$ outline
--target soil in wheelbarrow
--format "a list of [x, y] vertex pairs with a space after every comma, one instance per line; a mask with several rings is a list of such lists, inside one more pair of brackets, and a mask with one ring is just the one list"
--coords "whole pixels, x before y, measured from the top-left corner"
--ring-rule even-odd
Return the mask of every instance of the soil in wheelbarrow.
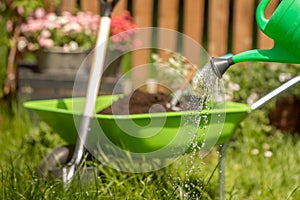
[[128, 108], [129, 110], [129, 114], [136, 114], [161, 112], [169, 112], [174, 111], [170, 108], [167, 108], [166, 105], [170, 102], [172, 97], [170, 95], [163, 93], [159, 92], [159, 93], [152, 94], [139, 90], [135, 90], [134, 92], [121, 98], [116, 101], [110, 106], [103, 110], [98, 113], [101, 114], [106, 114], [123, 115], [127, 115], [128, 113]]

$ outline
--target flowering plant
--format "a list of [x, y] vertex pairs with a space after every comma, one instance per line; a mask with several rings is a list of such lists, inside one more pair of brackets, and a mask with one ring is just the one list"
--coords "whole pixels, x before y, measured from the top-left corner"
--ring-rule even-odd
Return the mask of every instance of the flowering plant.
[[[27, 22], [21, 25], [21, 37], [19, 37], [18, 46], [18, 50], [22, 51], [26, 50], [31, 51], [35, 51], [44, 48], [62, 47], [64, 51], [75, 51], [79, 48], [84, 49], [90, 49], [95, 46], [97, 34], [99, 28], [100, 16], [87, 12], [78, 12], [75, 16], [68, 12], [64, 12], [59, 16], [53, 13], [46, 13], [43, 8], [38, 8], [27, 20]], [[121, 15], [112, 18], [111, 29], [112, 35], [117, 34], [123, 31], [134, 29], [137, 27], [133, 22], [132, 18], [128, 12], [126, 12]], [[118, 38], [119, 45], [114, 45], [115, 49], [131, 41], [129, 37]]]
[[169, 57], [165, 59], [160, 56], [160, 55], [153, 53], [151, 56], [156, 72], [155, 78], [163, 85], [167, 85], [170, 89], [175, 90], [179, 88], [182, 83], [180, 82], [183, 81], [183, 77], [186, 77], [195, 66], [192, 65], [188, 60], [188, 59], [179, 53], [174, 53], [166, 52], [166, 54]]
[[111, 20], [111, 41], [112, 41], [109, 46], [110, 48], [114, 48], [123, 51], [127, 50], [139, 45], [139, 41], [135, 40], [133, 40], [133, 35], [136, 31], [133, 31], [139, 27], [133, 22], [133, 18], [132, 17], [128, 11], [126, 11], [122, 14], [117, 16], [113, 16]]
[[[226, 100], [229, 101], [243, 102], [250, 105], [267, 94], [268, 92], [272, 91], [287, 81], [294, 77], [298, 76], [300, 73], [300, 65], [287, 64], [279, 63], [270, 63], [256, 62], [254, 63], [241, 63], [236, 67], [231, 68], [222, 76], [226, 90]], [[298, 98], [300, 98], [300, 87], [293, 87], [288, 90], [279, 96], [282, 97], [292, 95], [294, 95]], [[269, 104], [270, 107], [274, 106], [275, 101], [271, 101], [272, 103]]]

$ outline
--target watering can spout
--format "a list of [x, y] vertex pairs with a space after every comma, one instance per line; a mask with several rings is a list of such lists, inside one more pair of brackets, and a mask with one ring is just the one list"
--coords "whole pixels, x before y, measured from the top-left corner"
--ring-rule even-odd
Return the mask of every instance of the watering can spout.
[[215, 74], [218, 78], [221, 78], [222, 76], [229, 67], [234, 64], [233, 60], [231, 59], [234, 57], [229, 57], [231, 58], [213, 58], [210, 60], [210, 64]]
[[267, 50], [263, 49], [258, 49], [246, 51], [232, 56], [233, 57], [227, 58], [212, 58], [210, 62], [214, 72], [220, 78], [231, 65], [242, 62], [260, 61], [261, 62], [272, 62], [289, 63], [300, 64], [300, 56], [295, 56], [295, 54], [293, 54], [284, 49], [277, 45], [276, 45], [271, 49]]

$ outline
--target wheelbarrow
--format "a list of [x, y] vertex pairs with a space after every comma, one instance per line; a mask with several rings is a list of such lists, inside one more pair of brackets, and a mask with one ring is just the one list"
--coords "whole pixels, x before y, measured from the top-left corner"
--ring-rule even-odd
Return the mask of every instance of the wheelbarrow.
[[[134, 152], [143, 153], [152, 152], [169, 145], [173, 140], [173, 146], [168, 149], [183, 145], [182, 138], [176, 139], [180, 125], [181, 118], [184, 112], [179, 111], [175, 112], [160, 113], [148, 114], [114, 115], [100, 114], [95, 114], [91, 123], [91, 136], [94, 130], [100, 130], [96, 126], [100, 125], [106, 137], [114, 143], [123, 149]], [[40, 167], [41, 170], [50, 170], [55, 170], [60, 165], [67, 164], [74, 151], [75, 145], [78, 137], [76, 125], [76, 119], [74, 122], [74, 116], [80, 117], [81, 114], [72, 109], [74, 102], [81, 103], [86, 99], [82, 98], [66, 98], [64, 99], [38, 100], [25, 102], [23, 106], [33, 111], [45, 122], [57, 132], [61, 138], [65, 140], [69, 145], [56, 148], [46, 156]], [[219, 179], [220, 183], [219, 185], [221, 193], [224, 187], [225, 157], [224, 158], [227, 143], [232, 136], [239, 124], [248, 114], [257, 109], [281, 93], [300, 81], [300, 75], [283, 84], [251, 105], [234, 102], [226, 102], [226, 108], [225, 113], [219, 113], [221, 110], [209, 110], [207, 115], [211, 115], [215, 113], [226, 114], [222, 132], [221, 134], [217, 133], [208, 135], [204, 138], [202, 129], [198, 130], [196, 141], [200, 144], [204, 141], [217, 140], [217, 144], [222, 145], [219, 167], [220, 169]], [[95, 111], [97, 113], [111, 104], [120, 97], [117, 95], [97, 96]], [[148, 126], [150, 117], [154, 120], [160, 120], [166, 118], [165, 123], [159, 133], [152, 137], [140, 137], [141, 134], [153, 131], [154, 127]], [[142, 126], [129, 136], [125, 131], [120, 128], [116, 122], [119, 120], [125, 123], [132, 120], [136, 123], [141, 125], [146, 124], [146, 126]], [[217, 124], [210, 124], [211, 127]], [[170, 155], [164, 155], [165, 158]], [[188, 152], [188, 147], [185, 151]]]

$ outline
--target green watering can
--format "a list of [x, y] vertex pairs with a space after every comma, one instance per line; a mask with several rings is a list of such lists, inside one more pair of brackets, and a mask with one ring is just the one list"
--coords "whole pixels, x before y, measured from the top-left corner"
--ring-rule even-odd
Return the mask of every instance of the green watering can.
[[256, 20], [259, 27], [266, 35], [274, 40], [274, 48], [266, 50], [264, 49], [258, 49], [246, 51], [235, 55], [229, 58], [212, 58], [210, 62], [217, 76], [221, 78], [221, 77], [230, 66], [237, 63], [247, 61], [261, 61], [272, 62], [291, 63], [300, 64], [300, 0], [282, 0], [270, 18], [271, 19], [266, 18], [264, 13], [268, 5], [271, 0], [262, 0], [257, 9], [256, 14]]

